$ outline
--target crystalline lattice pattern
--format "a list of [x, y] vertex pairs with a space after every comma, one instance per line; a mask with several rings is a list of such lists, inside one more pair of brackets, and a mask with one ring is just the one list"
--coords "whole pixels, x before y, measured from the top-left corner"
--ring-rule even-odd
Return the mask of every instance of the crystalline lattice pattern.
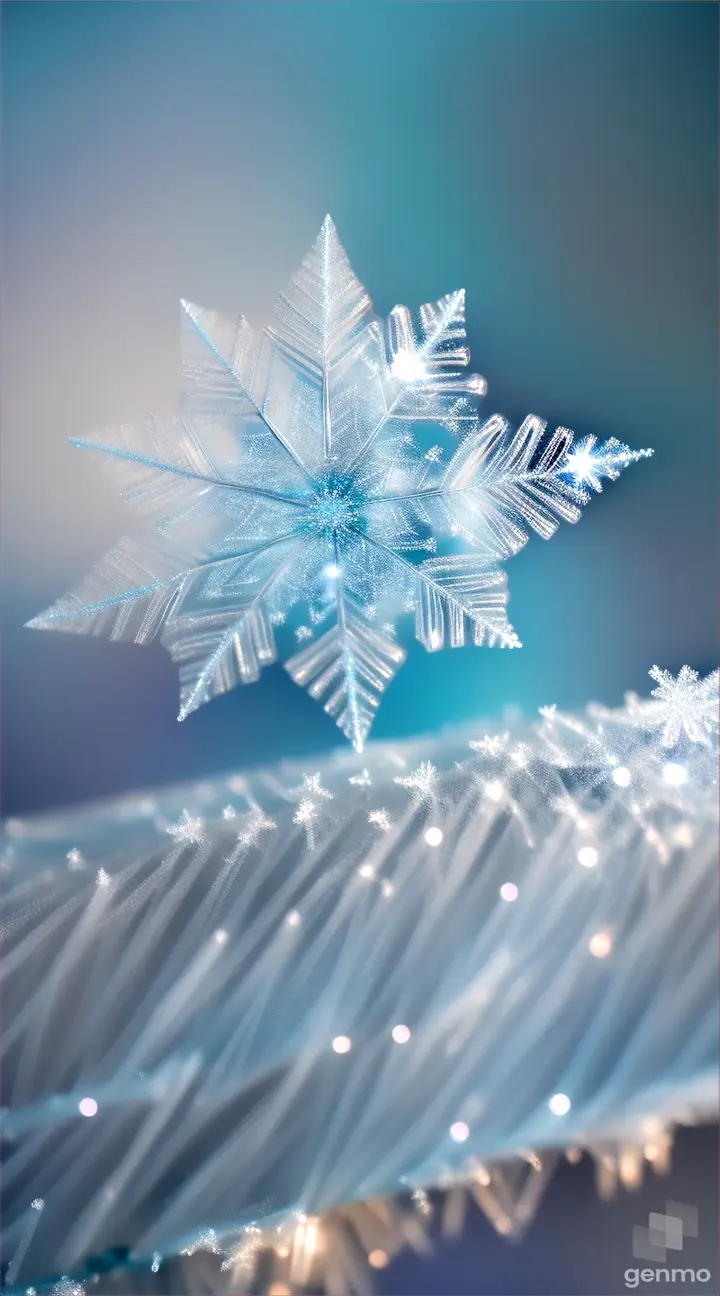
[[523, 547], [531, 530], [548, 539], [561, 521], [576, 522], [591, 493], [649, 450], [633, 452], [613, 438], [598, 445], [591, 436], [573, 449], [573, 434], [563, 427], [548, 435], [543, 419], [530, 415], [515, 432], [499, 414], [481, 422], [476, 405], [487, 384], [468, 372], [463, 290], [411, 311], [398, 305], [384, 322], [376, 318], [328, 216], [311, 251], [276, 304], [274, 322], [256, 339], [244, 317], [233, 326], [209, 311], [183, 301], [183, 392], [180, 416], [168, 427], [150, 415], [141, 426], [74, 443], [103, 453], [119, 475], [124, 495], [148, 515], [148, 529], [137, 539], [122, 539], [78, 587], [29, 624], [37, 628], [98, 633], [145, 642], [158, 635], [180, 668], [181, 719], [220, 693], [258, 679], [262, 667], [276, 661], [288, 614], [304, 608], [306, 623], [296, 626], [297, 651], [285, 663], [290, 676], [324, 707], [360, 751], [384, 691], [405, 658], [394, 627], [400, 613], [414, 613], [416, 636], [428, 651], [465, 644], [520, 646], [507, 617], [506, 577], [499, 564]]

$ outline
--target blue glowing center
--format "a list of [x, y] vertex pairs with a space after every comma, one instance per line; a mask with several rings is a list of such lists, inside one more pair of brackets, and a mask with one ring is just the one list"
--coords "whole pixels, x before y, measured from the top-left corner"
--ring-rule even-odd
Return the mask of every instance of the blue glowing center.
[[361, 504], [362, 500], [358, 494], [353, 492], [351, 483], [340, 479], [331, 479], [323, 484], [310, 503], [309, 519], [312, 529], [333, 535], [351, 528], [356, 528], [362, 524]]

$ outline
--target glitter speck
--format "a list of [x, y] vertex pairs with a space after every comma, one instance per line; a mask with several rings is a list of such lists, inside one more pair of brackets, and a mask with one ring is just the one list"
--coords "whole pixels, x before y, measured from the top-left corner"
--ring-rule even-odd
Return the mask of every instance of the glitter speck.
[[579, 863], [586, 868], [591, 868], [596, 866], [599, 858], [597, 849], [592, 846], [583, 846], [578, 851], [577, 858]]
[[567, 1114], [571, 1107], [571, 1100], [566, 1094], [559, 1093], [552, 1096], [548, 1104], [551, 1112], [555, 1115], [560, 1116]]
[[339, 1054], [344, 1054], [349, 1052], [352, 1047], [352, 1042], [350, 1038], [343, 1035], [333, 1038], [332, 1047], [335, 1052]]
[[433, 847], [440, 845], [443, 839], [443, 832], [439, 827], [431, 826], [425, 831], [424, 838], [427, 844]]
[[468, 1126], [465, 1122], [459, 1121], [454, 1123], [450, 1128], [450, 1136], [453, 1141], [458, 1142], [463, 1142], [468, 1139], [470, 1131]]
[[92, 1097], [87, 1097], [79, 1101], [78, 1108], [81, 1114], [86, 1117], [92, 1117], [98, 1112], [98, 1104]]

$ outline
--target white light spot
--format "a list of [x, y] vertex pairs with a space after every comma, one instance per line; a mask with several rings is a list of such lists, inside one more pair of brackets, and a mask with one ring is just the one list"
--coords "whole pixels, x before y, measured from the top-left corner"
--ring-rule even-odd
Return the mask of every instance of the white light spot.
[[225, 945], [228, 940], [228, 932], [223, 929], [219, 929], [214, 932], [214, 941], [219, 945]]
[[551, 1112], [555, 1115], [560, 1116], [567, 1114], [571, 1107], [571, 1100], [566, 1094], [559, 1093], [552, 1096], [548, 1104]]
[[399, 1024], [394, 1027], [392, 1031], [392, 1037], [395, 1042], [399, 1044], [407, 1043], [411, 1037], [411, 1031], [405, 1024]]
[[597, 849], [592, 846], [584, 846], [579, 849], [577, 856], [578, 861], [584, 868], [592, 868], [597, 865], [599, 857]]
[[468, 1125], [465, 1122], [459, 1121], [454, 1123], [450, 1128], [450, 1136], [453, 1141], [458, 1142], [463, 1142], [468, 1139], [470, 1132]]
[[491, 800], [495, 802], [502, 800], [504, 793], [504, 785], [498, 780], [489, 782], [485, 786], [485, 795]]
[[350, 1038], [343, 1035], [341, 1035], [334, 1038], [332, 1042], [332, 1047], [335, 1052], [339, 1054], [344, 1054], [349, 1052], [352, 1047], [352, 1042]]
[[381, 887], [382, 895], [386, 898], [392, 898], [395, 893], [395, 886], [391, 881], [383, 879], [381, 883]]
[[616, 785], [623, 788], [628, 787], [631, 781], [631, 772], [626, 768], [621, 766], [613, 769], [612, 778]]
[[298, 910], [291, 910], [286, 916], [285, 921], [286, 925], [293, 928], [297, 928], [301, 923], [301, 916]]
[[591, 954], [597, 958], [604, 958], [611, 952], [612, 946], [612, 939], [609, 933], [602, 931], [597, 931], [590, 939], [588, 947]]
[[410, 383], [423, 380], [428, 376], [421, 358], [417, 353], [406, 350], [399, 350], [395, 356], [391, 366], [393, 375], [403, 382]]
[[342, 573], [342, 569], [338, 564], [332, 563], [327, 565], [324, 571], [325, 576], [330, 579], [336, 579], [340, 577]]
[[443, 832], [439, 827], [431, 826], [424, 832], [424, 839], [427, 844], [433, 847], [440, 845], [443, 839]]
[[375, 867], [369, 863], [365, 863], [359, 867], [358, 872], [363, 879], [371, 881], [375, 879], [376, 873]]
[[502, 885], [500, 889], [500, 895], [503, 900], [511, 903], [517, 899], [519, 892], [517, 885], [513, 883], [509, 882]]
[[86, 1097], [79, 1102], [78, 1107], [81, 1114], [86, 1117], [92, 1117], [98, 1112], [98, 1104], [92, 1097]]
[[668, 785], [674, 787], [678, 787], [684, 784], [687, 779], [687, 771], [684, 766], [673, 762], [668, 762], [663, 767], [662, 774], [664, 782]]

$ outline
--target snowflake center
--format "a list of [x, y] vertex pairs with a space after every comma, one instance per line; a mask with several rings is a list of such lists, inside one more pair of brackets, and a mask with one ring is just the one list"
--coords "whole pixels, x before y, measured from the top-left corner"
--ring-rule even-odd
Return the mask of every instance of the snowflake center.
[[353, 481], [334, 475], [323, 482], [310, 502], [308, 520], [310, 528], [323, 534], [335, 536], [352, 528], [356, 528], [362, 524], [361, 498], [353, 488]]

